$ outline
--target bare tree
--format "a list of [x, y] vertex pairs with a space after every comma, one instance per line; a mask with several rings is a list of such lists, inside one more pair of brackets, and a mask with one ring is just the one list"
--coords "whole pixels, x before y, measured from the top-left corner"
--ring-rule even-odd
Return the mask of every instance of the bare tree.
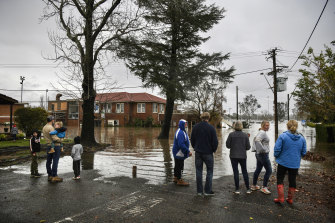
[[109, 58], [117, 48], [117, 39], [132, 32], [141, 29], [139, 18], [140, 10], [129, 0], [101, 0], [97, 1], [91, 0], [43, 0], [46, 5], [43, 15], [41, 19], [45, 20], [55, 17], [61, 33], [51, 32], [49, 35], [51, 43], [54, 47], [55, 57], [49, 58], [64, 65], [65, 74], [62, 85], [64, 89], [78, 88], [77, 82], [81, 85], [77, 94], [68, 90], [62, 93], [66, 95], [74, 95], [82, 94], [79, 96], [83, 101], [83, 122], [81, 135], [83, 144], [87, 145], [91, 145], [96, 143], [94, 135], [94, 103], [96, 95], [97, 83], [102, 80], [105, 68], [108, 64]]

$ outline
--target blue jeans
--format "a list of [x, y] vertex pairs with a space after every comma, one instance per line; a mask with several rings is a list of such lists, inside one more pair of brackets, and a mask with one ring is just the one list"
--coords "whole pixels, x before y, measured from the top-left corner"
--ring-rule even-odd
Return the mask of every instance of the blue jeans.
[[265, 187], [267, 187], [268, 181], [272, 172], [271, 162], [270, 162], [268, 153], [263, 153], [259, 154], [256, 154], [257, 163], [255, 173], [254, 171], [253, 180], [253, 185], [256, 185], [257, 183], [258, 177], [263, 167], [264, 167], [266, 171], [264, 176], [263, 185]]
[[[48, 175], [53, 177], [57, 176], [57, 174], [58, 164], [61, 152], [61, 148], [60, 146], [56, 146], [54, 147], [55, 151], [54, 153], [47, 153], [47, 158], [46, 167]], [[51, 147], [48, 147], [47, 151], [50, 151]], [[51, 167], [52, 164], [52, 169]]]
[[240, 164], [244, 180], [245, 184], [247, 189], [249, 189], [249, 178], [248, 173], [246, 167], [246, 159], [231, 158], [230, 157], [233, 170], [234, 175], [235, 187], [236, 190], [239, 190], [239, 175], [238, 164]]
[[212, 183], [213, 173], [214, 161], [213, 154], [204, 154], [196, 152], [195, 155], [196, 176], [197, 188], [197, 193], [203, 193], [202, 175], [203, 169], [203, 163], [205, 163], [207, 170], [206, 180], [205, 187], [205, 193], [211, 193], [212, 191]]

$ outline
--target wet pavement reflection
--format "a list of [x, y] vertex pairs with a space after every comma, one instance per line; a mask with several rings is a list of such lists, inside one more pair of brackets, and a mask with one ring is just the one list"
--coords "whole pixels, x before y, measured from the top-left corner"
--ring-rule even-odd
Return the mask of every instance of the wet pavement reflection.
[[[107, 181], [109, 177], [123, 176], [132, 177], [133, 166], [137, 166], [137, 177], [147, 179], [148, 183], [157, 184], [162, 184], [172, 181], [174, 164], [172, 152], [173, 138], [176, 128], [171, 128], [169, 140], [157, 140], [161, 128], [143, 128], [121, 127], [109, 127], [107, 128], [96, 128], [96, 141], [103, 143], [112, 144], [104, 150], [93, 153], [84, 153], [82, 156], [82, 169], [87, 170], [92, 169], [97, 170], [101, 176], [95, 180]], [[219, 145], [217, 152], [215, 153], [214, 168], [214, 179], [223, 176], [233, 174], [229, 157], [229, 149], [226, 148], [225, 142], [229, 133], [234, 130], [222, 128], [217, 130]], [[321, 145], [316, 143], [315, 134], [315, 129], [312, 128], [299, 126], [299, 130], [306, 138], [308, 151], [319, 152], [325, 156], [334, 156], [334, 145]], [[195, 179], [194, 157], [193, 156], [185, 160], [184, 175], [184, 179]], [[72, 172], [72, 158], [69, 156], [65, 156], [60, 159], [59, 166], [59, 174]], [[329, 168], [333, 169], [333, 164], [329, 163], [323, 164], [302, 160], [301, 165], [302, 170], [310, 168]], [[249, 173], [254, 171], [256, 166], [256, 161], [255, 154], [248, 150], [247, 155], [247, 168]], [[260, 123], [252, 124], [249, 129], [243, 129], [244, 132], [250, 133], [250, 138], [251, 144], [260, 127]], [[273, 124], [272, 122], [268, 133], [270, 140], [270, 159], [273, 163], [274, 131]], [[30, 174], [30, 163], [9, 167], [14, 169], [18, 173]], [[68, 137], [72, 138], [77, 135], [77, 128], [69, 128]], [[46, 174], [45, 165], [45, 159], [39, 163], [39, 169], [42, 174]], [[280, 123], [279, 128], [279, 134], [286, 130], [286, 123]]]

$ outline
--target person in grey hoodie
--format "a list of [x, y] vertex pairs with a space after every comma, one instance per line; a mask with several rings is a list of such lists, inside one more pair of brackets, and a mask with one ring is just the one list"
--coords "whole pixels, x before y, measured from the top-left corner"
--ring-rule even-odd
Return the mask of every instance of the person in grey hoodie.
[[83, 148], [81, 144], [80, 143], [80, 137], [78, 136], [74, 138], [74, 141], [75, 145], [73, 145], [71, 152], [71, 156], [73, 159], [73, 168], [75, 177], [72, 178], [75, 180], [79, 180], [80, 178], [80, 167], [81, 155], [83, 152]]
[[[265, 194], [271, 194], [271, 193], [268, 189], [267, 185], [272, 172], [272, 168], [269, 156], [270, 149], [269, 148], [269, 142], [270, 140], [266, 133], [269, 129], [270, 125], [269, 121], [268, 121], [263, 120], [261, 124], [261, 128], [260, 128], [258, 133], [254, 139], [253, 148], [252, 146], [252, 151], [257, 153], [255, 155], [257, 160], [256, 169], [253, 176], [253, 185], [251, 186], [251, 190], [257, 190], [261, 189], [261, 192]], [[261, 188], [257, 185], [257, 181], [260, 173], [263, 167], [264, 167], [266, 171], [264, 177], [263, 184], [262, 188]]]
[[239, 187], [239, 177], [238, 164], [240, 164], [245, 184], [247, 189], [247, 193], [250, 195], [251, 191], [249, 187], [249, 178], [246, 166], [246, 157], [247, 159], [246, 151], [250, 149], [250, 144], [249, 137], [246, 133], [242, 132], [243, 124], [239, 121], [237, 121], [234, 126], [235, 131], [230, 133], [228, 137], [226, 143], [226, 147], [231, 150], [230, 151], [230, 157], [234, 175], [235, 187], [235, 194], [240, 194]]

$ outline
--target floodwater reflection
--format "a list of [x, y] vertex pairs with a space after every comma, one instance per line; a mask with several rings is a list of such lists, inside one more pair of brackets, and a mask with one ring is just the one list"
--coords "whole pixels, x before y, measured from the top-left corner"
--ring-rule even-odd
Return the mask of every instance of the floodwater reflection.
[[[173, 139], [176, 128], [171, 128], [169, 140], [157, 140], [161, 128], [142, 128], [120, 127], [110, 127], [106, 128], [96, 128], [96, 140], [101, 143], [112, 144], [104, 150], [93, 153], [84, 153], [82, 156], [82, 170], [95, 169], [102, 176], [95, 180], [105, 180], [110, 177], [121, 176], [132, 177], [132, 172], [133, 166], [137, 166], [137, 177], [147, 179], [149, 183], [157, 184], [171, 182], [173, 175], [173, 157], [172, 153]], [[233, 174], [230, 162], [229, 153], [229, 149], [226, 148], [225, 143], [229, 133], [233, 131], [232, 129], [226, 129], [217, 129], [217, 134], [219, 141], [218, 149], [214, 157], [214, 179], [223, 176]], [[334, 145], [320, 145], [315, 142], [315, 129], [307, 127], [303, 127], [299, 126], [299, 131], [305, 136], [307, 143], [307, 150], [314, 152], [319, 152], [324, 153], [324, 156], [334, 156]], [[194, 155], [185, 160], [184, 175], [185, 179], [195, 179]], [[72, 172], [72, 160], [70, 156], [65, 156], [60, 159], [59, 168], [59, 173]], [[301, 169], [312, 168], [328, 168], [333, 169], [332, 163], [325, 165], [302, 160], [301, 165]], [[253, 172], [256, 167], [256, 161], [255, 154], [248, 150], [247, 155], [247, 166], [248, 172]], [[274, 161], [273, 153], [274, 141], [274, 133], [273, 124], [271, 124], [268, 134], [270, 138], [270, 160]], [[260, 124], [253, 124], [250, 128], [242, 130], [250, 134], [250, 141], [252, 142], [253, 137], [257, 134]], [[29, 163], [18, 166], [14, 166], [17, 172], [29, 174]], [[70, 138], [74, 137], [77, 133], [77, 128], [70, 129], [68, 133]], [[39, 170], [45, 174], [45, 160], [39, 164]], [[286, 130], [285, 122], [279, 125], [279, 134]]]

